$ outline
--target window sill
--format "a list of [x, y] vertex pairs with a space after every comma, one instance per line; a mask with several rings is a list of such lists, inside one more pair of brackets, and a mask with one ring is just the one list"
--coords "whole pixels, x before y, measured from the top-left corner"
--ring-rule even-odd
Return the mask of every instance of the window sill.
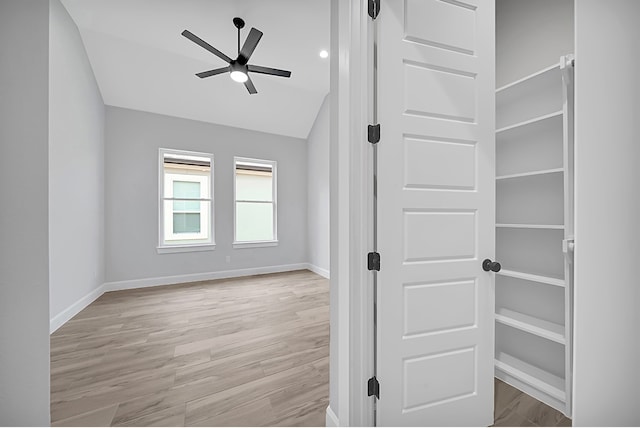
[[157, 247], [158, 254], [177, 253], [194, 252], [207, 251], [211, 251], [215, 250], [216, 246], [215, 244], [182, 244], [184, 245], [161, 246]]
[[263, 241], [241, 242], [234, 242], [233, 244], [233, 249], [247, 248], [270, 247], [277, 246], [279, 241], [275, 240], [273, 241]]

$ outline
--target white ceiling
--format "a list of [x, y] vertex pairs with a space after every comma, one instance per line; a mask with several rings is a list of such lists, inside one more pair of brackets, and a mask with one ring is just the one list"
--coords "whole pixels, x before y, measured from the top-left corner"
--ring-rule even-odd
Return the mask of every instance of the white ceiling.
[[[329, 49], [329, 0], [61, 0], [79, 28], [105, 104], [277, 134], [303, 138], [307, 137], [323, 100], [329, 89], [329, 60], [319, 58], [319, 50]], [[243, 42], [252, 26], [265, 33], [248, 63], [292, 71], [290, 79], [258, 74], [250, 75], [259, 93], [250, 96], [243, 84], [233, 82], [227, 74], [200, 79], [194, 73], [225, 66], [223, 61], [181, 35], [182, 30], [187, 29], [231, 57], [237, 57], [237, 31], [232, 22], [237, 15], [247, 22], [241, 36]]]

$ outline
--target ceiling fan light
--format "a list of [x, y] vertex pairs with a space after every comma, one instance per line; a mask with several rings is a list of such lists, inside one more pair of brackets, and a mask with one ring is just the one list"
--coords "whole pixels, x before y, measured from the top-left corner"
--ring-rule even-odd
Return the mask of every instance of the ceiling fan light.
[[235, 81], [240, 83], [244, 83], [248, 80], [248, 76], [247, 74], [243, 72], [238, 70], [235, 70], [230, 73], [230, 77]]

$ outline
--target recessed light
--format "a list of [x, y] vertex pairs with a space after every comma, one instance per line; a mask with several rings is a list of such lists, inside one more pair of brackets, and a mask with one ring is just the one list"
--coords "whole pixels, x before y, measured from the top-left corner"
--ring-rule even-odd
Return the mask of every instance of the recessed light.
[[319, 56], [324, 59], [324, 58], [328, 58], [329, 54], [327, 50], [322, 50], [321, 52], [320, 50]]

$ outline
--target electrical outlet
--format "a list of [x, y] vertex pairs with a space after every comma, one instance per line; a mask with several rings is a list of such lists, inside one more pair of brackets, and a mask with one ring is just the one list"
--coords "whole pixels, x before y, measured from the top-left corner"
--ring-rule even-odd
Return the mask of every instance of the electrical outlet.
[[228, 254], [226, 257], [226, 262], [229, 263], [231, 262], [231, 258]]

